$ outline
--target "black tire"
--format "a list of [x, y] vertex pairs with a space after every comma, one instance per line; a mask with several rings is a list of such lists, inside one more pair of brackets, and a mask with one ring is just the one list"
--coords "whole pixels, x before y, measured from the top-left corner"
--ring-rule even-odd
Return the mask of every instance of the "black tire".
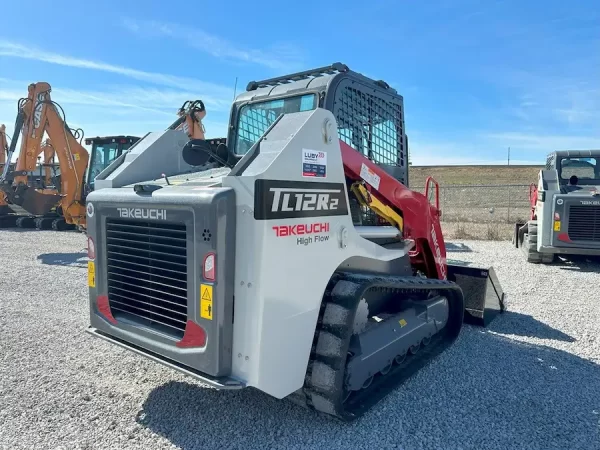
[[555, 259], [555, 255], [551, 253], [549, 254], [542, 254], [537, 251], [538, 231], [537, 220], [532, 220], [527, 223], [527, 233], [525, 233], [523, 241], [523, 251], [526, 256], [527, 262], [539, 264], [549, 264], [553, 263]]

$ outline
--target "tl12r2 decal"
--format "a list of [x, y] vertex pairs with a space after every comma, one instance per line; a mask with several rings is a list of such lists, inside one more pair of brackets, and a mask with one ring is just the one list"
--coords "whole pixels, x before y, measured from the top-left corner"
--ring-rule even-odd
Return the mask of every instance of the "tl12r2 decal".
[[254, 215], [255, 220], [267, 220], [293, 218], [321, 217], [347, 215], [348, 211], [344, 183], [336, 183], [292, 181], [272, 180], [255, 180]]

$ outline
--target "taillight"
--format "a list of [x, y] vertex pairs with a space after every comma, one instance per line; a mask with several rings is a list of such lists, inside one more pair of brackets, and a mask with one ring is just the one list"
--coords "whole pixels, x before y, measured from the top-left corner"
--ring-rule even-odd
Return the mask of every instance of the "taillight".
[[206, 255], [204, 259], [203, 266], [203, 276], [205, 280], [210, 281], [215, 281], [215, 262], [216, 264], [215, 254], [211, 252]]
[[88, 258], [91, 260], [95, 259], [95, 245], [93, 239], [89, 236], [88, 236], [87, 250]]

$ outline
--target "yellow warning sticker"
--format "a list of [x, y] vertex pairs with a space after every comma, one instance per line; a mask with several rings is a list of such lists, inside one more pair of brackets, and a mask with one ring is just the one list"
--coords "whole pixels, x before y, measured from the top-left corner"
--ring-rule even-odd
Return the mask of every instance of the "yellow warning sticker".
[[554, 230], [555, 232], [560, 231], [561, 227], [561, 222], [559, 221], [555, 221], [554, 224]]
[[96, 284], [95, 281], [95, 264], [93, 261], [89, 261], [88, 264], [88, 285], [90, 288], [94, 288]]
[[400, 319], [399, 322], [400, 326], [403, 327], [407, 325], [407, 321], [404, 319]]
[[200, 313], [201, 317], [205, 319], [212, 320], [213, 309], [212, 305], [213, 293], [213, 285], [201, 284], [200, 289]]

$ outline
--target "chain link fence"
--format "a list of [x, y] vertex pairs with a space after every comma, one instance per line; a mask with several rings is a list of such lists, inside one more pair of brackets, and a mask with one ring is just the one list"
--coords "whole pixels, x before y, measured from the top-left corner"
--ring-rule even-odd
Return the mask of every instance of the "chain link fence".
[[[530, 213], [529, 192], [530, 184], [504, 184], [502, 185], [440, 185], [439, 192], [442, 225], [445, 233], [456, 238], [491, 239], [508, 239], [512, 236], [513, 224], [527, 220]], [[413, 190], [425, 194], [425, 186], [410, 186]], [[429, 200], [434, 203], [434, 186], [432, 185], [430, 191]]]

